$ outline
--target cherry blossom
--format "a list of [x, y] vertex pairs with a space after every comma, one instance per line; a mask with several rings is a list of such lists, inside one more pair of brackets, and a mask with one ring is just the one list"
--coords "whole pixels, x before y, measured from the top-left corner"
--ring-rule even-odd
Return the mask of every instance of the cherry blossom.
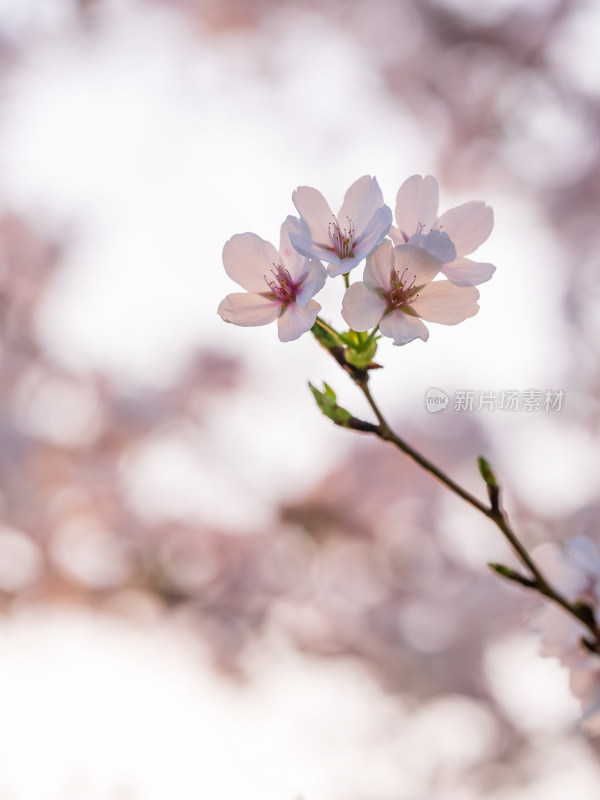
[[391, 209], [384, 204], [381, 190], [375, 178], [366, 175], [357, 180], [346, 192], [342, 206], [336, 217], [322, 194], [316, 189], [305, 186], [298, 187], [293, 194], [293, 202], [302, 219], [291, 216], [286, 220], [290, 225], [290, 240], [298, 252], [309, 258], [316, 258], [328, 263], [328, 274], [333, 277], [349, 272], [380, 245], [388, 232], [392, 221]]
[[427, 341], [429, 333], [422, 319], [448, 325], [457, 324], [477, 313], [479, 292], [473, 287], [458, 287], [446, 280], [433, 281], [440, 271], [443, 263], [424, 249], [410, 244], [394, 247], [391, 241], [385, 240], [378, 249], [368, 257], [364, 273], [364, 281], [352, 284], [346, 291], [343, 302], [342, 316], [351, 328], [358, 331], [365, 331], [377, 325], [382, 334], [392, 338], [395, 345], [403, 345], [417, 338]]
[[442, 271], [451, 282], [460, 286], [478, 285], [490, 279], [495, 270], [495, 265], [475, 262], [466, 257], [487, 239], [493, 227], [493, 210], [482, 202], [471, 201], [449, 210], [438, 218], [439, 188], [436, 179], [431, 176], [414, 175], [405, 181], [400, 188], [397, 195], [395, 214], [396, 226], [390, 227], [389, 236], [397, 246], [406, 243], [421, 247], [443, 261]]
[[[583, 713], [580, 724], [590, 734], [600, 734], [600, 658], [588, 650], [581, 642], [586, 633], [585, 627], [554, 603], [545, 602], [536, 615], [535, 623], [542, 635], [542, 655], [557, 657], [570, 671], [570, 684], [572, 692], [580, 701]], [[570, 602], [582, 601], [597, 613], [600, 599], [600, 553], [592, 540], [580, 535], [562, 547], [554, 543], [544, 544], [535, 553], [536, 560], [546, 577]]]
[[303, 257], [290, 244], [288, 226], [285, 222], [281, 228], [280, 250], [253, 233], [246, 233], [233, 236], [225, 245], [223, 252], [223, 261], [227, 274], [247, 292], [230, 294], [219, 304], [218, 313], [224, 321], [243, 326], [261, 326], [277, 320], [279, 340], [286, 342], [294, 340], [312, 328], [321, 306], [311, 298], [323, 287], [327, 276], [326, 270], [320, 262]]

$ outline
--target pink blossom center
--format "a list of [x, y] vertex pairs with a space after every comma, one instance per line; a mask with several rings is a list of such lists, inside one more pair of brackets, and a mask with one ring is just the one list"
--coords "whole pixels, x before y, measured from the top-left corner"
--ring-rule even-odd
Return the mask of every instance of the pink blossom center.
[[352, 257], [354, 256], [353, 250], [355, 242], [355, 229], [351, 220], [347, 217], [347, 227], [341, 228], [335, 216], [333, 216], [334, 221], [329, 223], [329, 231], [330, 247], [326, 248], [335, 253], [340, 259]]
[[285, 305], [295, 301], [302, 282], [294, 283], [289, 271], [274, 263], [271, 271], [272, 279], [265, 275], [265, 281], [270, 290], [267, 296]]
[[382, 296], [386, 302], [388, 312], [401, 307], [410, 305], [418, 296], [418, 287], [415, 287], [416, 275], [407, 276], [407, 268], [400, 275], [397, 270], [391, 270], [390, 283], [388, 290], [382, 290]]

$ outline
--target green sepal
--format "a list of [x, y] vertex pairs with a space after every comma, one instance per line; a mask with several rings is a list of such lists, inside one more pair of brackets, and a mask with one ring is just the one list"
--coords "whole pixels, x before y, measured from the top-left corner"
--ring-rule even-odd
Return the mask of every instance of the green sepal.
[[348, 331], [339, 333], [339, 337], [343, 343], [351, 347], [359, 347], [361, 343], [361, 333], [353, 330]]
[[352, 415], [345, 409], [337, 404], [337, 398], [335, 393], [328, 384], [324, 382], [324, 391], [320, 391], [309, 382], [309, 386], [315, 398], [317, 404], [322, 413], [336, 424], [345, 427], [350, 427], [348, 422], [352, 419]]
[[367, 332], [358, 332], [350, 329], [348, 332], [340, 333], [339, 338], [343, 341], [346, 346], [345, 353], [345, 359], [348, 363], [357, 368], [363, 370], [367, 369], [372, 362], [377, 350], [377, 339], [381, 337], [373, 337]]
[[377, 342], [374, 338], [365, 349], [357, 349], [348, 347], [346, 350], [345, 355], [347, 362], [360, 369], [365, 369], [371, 365], [377, 349]]
[[340, 335], [332, 329], [325, 329], [320, 323], [315, 323], [311, 329], [311, 331], [319, 343], [326, 349], [330, 351], [334, 348], [339, 348], [343, 347], [343, 342]]
[[361, 332], [350, 329], [349, 331], [338, 333], [339, 337], [343, 343], [352, 348], [358, 350], [363, 349], [371, 343], [372, 338], [381, 338], [380, 336], [374, 337], [367, 331]]

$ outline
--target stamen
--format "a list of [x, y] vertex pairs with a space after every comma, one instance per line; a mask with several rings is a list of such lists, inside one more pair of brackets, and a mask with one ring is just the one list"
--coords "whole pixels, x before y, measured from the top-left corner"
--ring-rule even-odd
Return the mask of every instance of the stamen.
[[299, 285], [294, 284], [290, 273], [279, 264], [273, 263], [273, 268], [271, 272], [273, 279], [269, 280], [267, 275], [264, 276], [265, 281], [271, 292], [273, 298], [284, 304], [295, 301]]
[[333, 216], [333, 221], [328, 224], [330, 242], [331, 246], [327, 248], [336, 254], [340, 258], [344, 258], [353, 257], [353, 249], [354, 245], [355, 229], [351, 219], [347, 217], [347, 228], [341, 229], [339, 224], [335, 216]]
[[390, 278], [390, 289], [385, 294], [384, 298], [387, 302], [389, 311], [396, 309], [402, 306], [408, 306], [419, 296], [415, 290], [416, 274], [408, 281], [406, 279], [407, 268], [400, 274], [395, 270], [393, 270]]

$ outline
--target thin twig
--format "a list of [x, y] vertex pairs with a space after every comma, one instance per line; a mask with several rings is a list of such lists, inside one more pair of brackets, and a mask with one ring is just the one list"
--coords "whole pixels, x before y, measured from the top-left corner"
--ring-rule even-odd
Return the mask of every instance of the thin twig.
[[[396, 434], [389, 425], [371, 394], [368, 384], [368, 372], [347, 367], [342, 353], [329, 352], [340, 365], [347, 372], [366, 398], [378, 421], [377, 425], [352, 417], [347, 427], [364, 432], [372, 433], [384, 441], [390, 442], [440, 481], [450, 490], [493, 522], [502, 533], [522, 563], [530, 572], [532, 579], [523, 578], [520, 583], [527, 588], [531, 588], [556, 603], [585, 626], [593, 636], [593, 642], [583, 641], [592, 652], [600, 653], [600, 632], [592, 609], [584, 603], [576, 602], [572, 603], [552, 587], [517, 536], [511, 526], [507, 515], [500, 507], [498, 489], [489, 507], [457, 483], [444, 472]], [[330, 327], [318, 320], [320, 324], [335, 333]]]

